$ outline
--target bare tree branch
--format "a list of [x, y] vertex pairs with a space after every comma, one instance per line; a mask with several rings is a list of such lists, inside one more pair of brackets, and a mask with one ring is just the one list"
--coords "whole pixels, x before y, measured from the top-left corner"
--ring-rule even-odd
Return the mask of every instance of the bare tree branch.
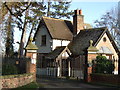
[[16, 8], [16, 13], [13, 13], [11, 9], [10, 9], [6, 3], [6, 1], [4, 4], [6, 8], [7, 8], [11, 15], [15, 16], [21, 23], [23, 23], [21, 19], [22, 18], [18, 18], [22, 16], [22, 12], [23, 13], [28, 9], [31, 4], [29, 1], [28, 4], [26, 8], [21, 11], [19, 9], [19, 12]]

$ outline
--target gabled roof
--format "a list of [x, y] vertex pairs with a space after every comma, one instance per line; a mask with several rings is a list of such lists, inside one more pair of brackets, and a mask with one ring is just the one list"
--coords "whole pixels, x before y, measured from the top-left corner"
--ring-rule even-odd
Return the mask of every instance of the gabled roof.
[[94, 47], [104, 33], [107, 31], [107, 28], [92, 28], [90, 29], [81, 30], [76, 37], [75, 36], [73, 40], [68, 46], [68, 47], [71, 51], [73, 54], [74, 55], [86, 54], [87, 50], [89, 46], [89, 41], [92, 40], [93, 40], [93, 45]]
[[93, 46], [96, 46], [99, 42], [105, 33], [107, 34], [109, 38], [112, 43], [113, 47], [115, 48], [116, 52], [119, 52], [118, 48], [115, 42], [114, 41], [113, 37], [111, 35], [106, 27], [102, 27], [104, 28], [94, 28], [81, 30], [76, 37], [75, 36], [73, 40], [68, 46], [68, 47], [73, 54], [74, 55], [86, 54], [87, 50], [89, 46], [89, 41], [92, 40], [93, 40]]
[[[118, 46], [117, 46], [113, 37], [108, 30], [107, 28], [106, 33], [108, 36], [114, 48], [117, 53], [120, 53]], [[97, 43], [96, 42], [96, 44], [97, 44]]]
[[46, 55], [45, 58], [49, 59], [53, 59], [57, 58], [66, 47], [67, 46], [59, 46], [61, 47], [56, 47], [56, 49], [55, 49], [51, 52]]
[[[50, 36], [54, 39], [68, 40], [72, 40], [73, 36], [72, 31], [71, 33], [73, 26], [71, 22], [71, 21], [64, 20], [58, 19], [47, 17], [42, 17], [42, 18], [41, 22], [44, 23], [45, 26], [50, 34]], [[39, 29], [39, 27], [42, 25], [39, 25], [34, 37], [36, 36], [37, 32]]]

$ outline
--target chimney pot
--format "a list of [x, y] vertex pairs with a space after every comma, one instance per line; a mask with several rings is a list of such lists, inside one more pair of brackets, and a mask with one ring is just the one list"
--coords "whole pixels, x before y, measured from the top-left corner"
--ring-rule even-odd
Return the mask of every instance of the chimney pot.
[[75, 15], [82, 15], [82, 10], [76, 10], [74, 11]]
[[79, 10], [79, 15], [82, 15], [82, 10]]

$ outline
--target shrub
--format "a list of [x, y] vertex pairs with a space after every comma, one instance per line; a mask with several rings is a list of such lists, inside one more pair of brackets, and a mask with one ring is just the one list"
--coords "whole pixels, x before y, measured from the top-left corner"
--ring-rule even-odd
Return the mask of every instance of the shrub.
[[93, 72], [96, 73], [101, 73], [112, 74], [113, 70], [114, 72], [114, 68], [115, 68], [113, 63], [112, 60], [108, 60], [105, 56], [97, 56], [95, 61], [94, 59], [92, 63], [93, 63]]
[[7, 64], [3, 64], [2, 69], [2, 75], [9, 75], [18, 74], [18, 70], [16, 66], [15, 65]]

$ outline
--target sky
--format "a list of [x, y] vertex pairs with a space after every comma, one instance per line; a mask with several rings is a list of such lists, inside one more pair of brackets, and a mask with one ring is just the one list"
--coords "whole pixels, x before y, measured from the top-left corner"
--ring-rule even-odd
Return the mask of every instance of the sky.
[[[109, 11], [111, 8], [116, 7], [118, 2], [92, 2], [94, 1], [90, 2], [82, 2], [78, 0], [79, 1], [75, 1], [73, 0], [69, 9], [70, 10], [81, 9], [82, 11], [83, 16], [84, 14], [84, 22], [86, 23], [90, 23], [88, 24], [94, 25], [94, 21], [98, 19], [100, 19], [101, 16], [105, 14], [105, 12]], [[18, 34], [19, 32], [19, 30], [16, 30], [16, 27], [15, 30], [16, 31], [14, 35], [15, 39], [15, 42], [20, 41], [20, 38], [19, 39], [18, 36], [20, 37], [20, 34]], [[19, 48], [18, 44], [16, 44], [14, 45], [16, 50]], [[70, 20], [72, 21], [73, 20], [72, 16]]]
[[[71, 3], [70, 10], [81, 9], [82, 11], [83, 16], [84, 14], [84, 20], [85, 22], [90, 24], [93, 25], [95, 20], [100, 19], [101, 16], [105, 14], [105, 12], [110, 11], [112, 8], [117, 6], [118, 4], [118, 2], [76, 2], [74, 1]], [[71, 19], [72, 21], [72, 18]]]

